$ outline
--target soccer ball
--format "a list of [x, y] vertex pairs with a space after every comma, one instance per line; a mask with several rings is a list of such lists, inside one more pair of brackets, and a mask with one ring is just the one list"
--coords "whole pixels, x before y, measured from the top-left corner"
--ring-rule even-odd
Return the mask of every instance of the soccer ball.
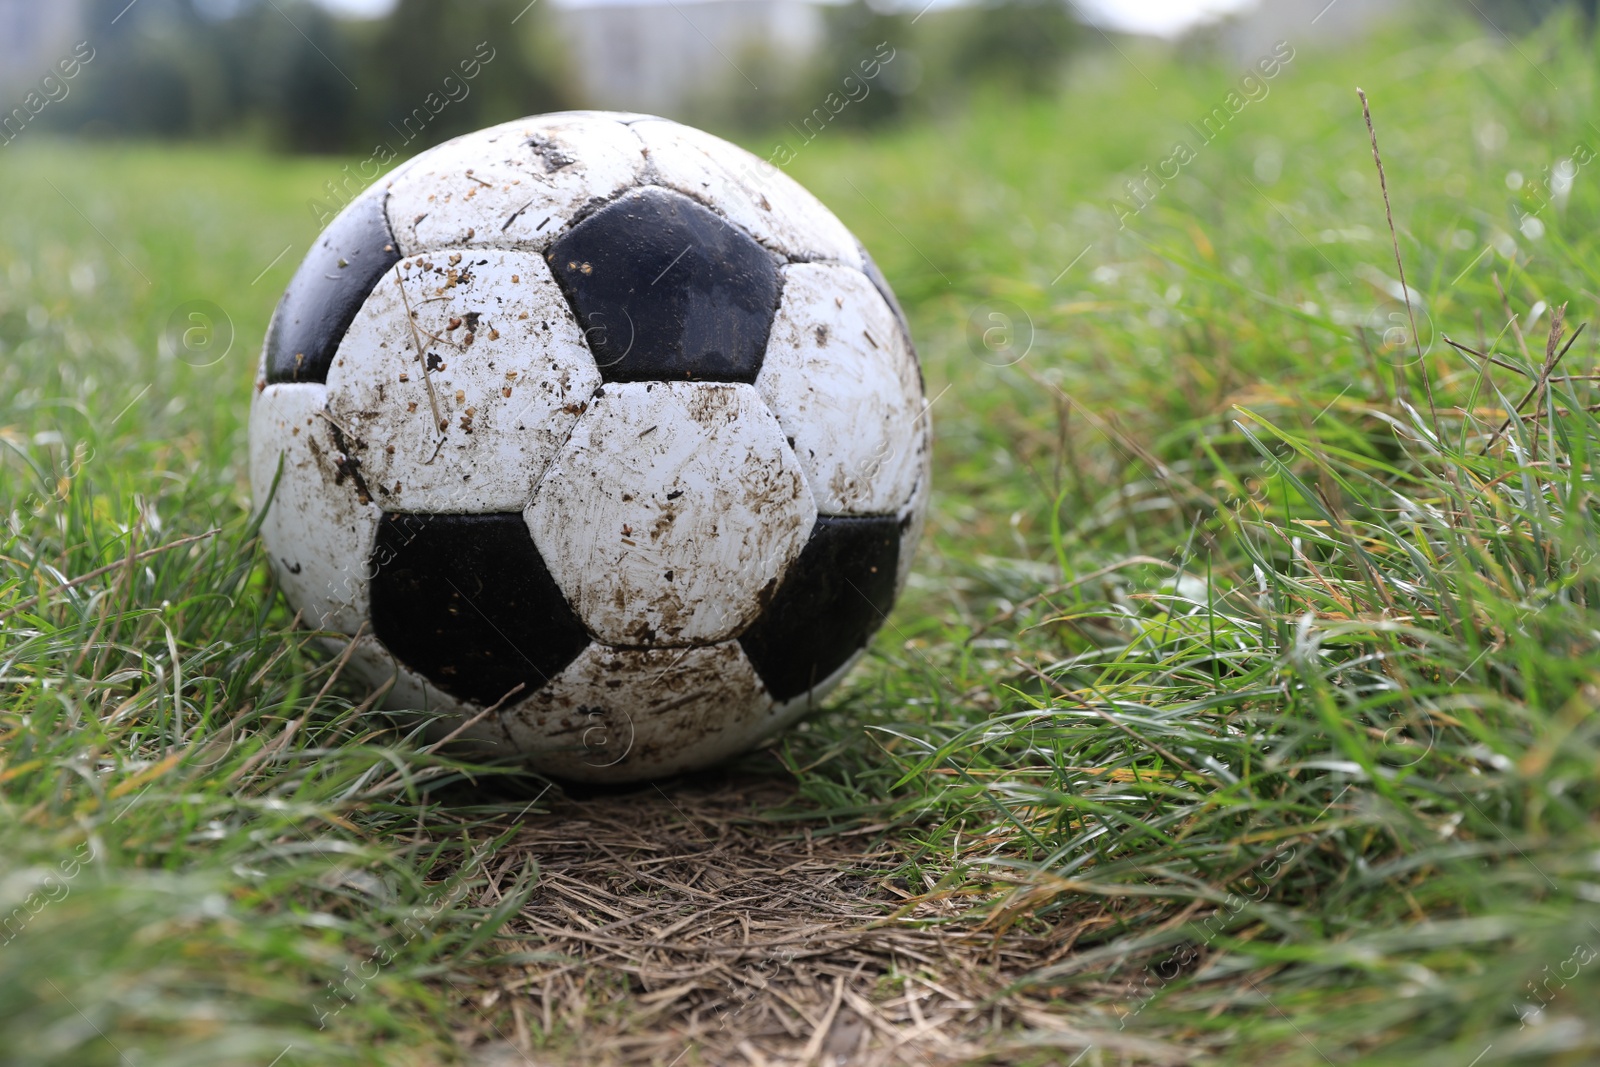
[[354, 199], [328, 226], [296, 272], [269, 326], [250, 419], [250, 476], [271, 568], [301, 623], [320, 630], [391, 709], [432, 712], [433, 729], [521, 759], [538, 772], [580, 781], [631, 781], [704, 767], [749, 747], [812, 710], [860, 658], [904, 584], [929, 497], [929, 417], [917, 360], [900, 307], [864, 249], [826, 208], [778, 169], [713, 136], [657, 117], [573, 111], [520, 120], [461, 137], [422, 154]]

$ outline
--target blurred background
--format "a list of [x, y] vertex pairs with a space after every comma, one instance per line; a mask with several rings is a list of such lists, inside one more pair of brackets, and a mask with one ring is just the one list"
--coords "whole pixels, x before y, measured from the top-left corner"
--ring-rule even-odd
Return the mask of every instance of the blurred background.
[[[317, 1004], [387, 945], [414, 904], [455, 899], [436, 879], [447, 838], [470, 870], [532, 871], [522, 852], [477, 853], [487, 808], [444, 809], [389, 762], [424, 763], [371, 728], [270, 585], [246, 473], [248, 404], [272, 307], [331, 212], [423, 149], [467, 130], [555, 107], [635, 108], [705, 126], [783, 166], [862, 239], [903, 303], [919, 347], [937, 437], [931, 518], [907, 592], [840, 704], [783, 741], [804, 805], [901, 835], [908, 866], [880, 883], [867, 854], [837, 886], [936, 888], [926, 900], [1020, 901], [945, 941], [1036, 971], [1027, 999], [927, 1018], [1030, 1020], [1011, 1049], [1062, 1060], [1055, 1023], [1167, 1050], [1154, 1062], [1381, 1063], [1402, 1067], [1600, 1062], [1600, 952], [1600, 882], [1600, 516], [1592, 498], [1600, 427], [1600, 68], [1593, 0], [906, 0], [887, 6], [782, 0], [0, 0], [0, 837], [0, 1062], [65, 1067], [383, 1062], [460, 1063], [454, 1046], [526, 1031], [594, 1065], [597, 1027], [676, 1033], [628, 976], [562, 977], [594, 997], [532, 1001], [526, 940], [491, 965], [477, 893], [440, 915], [328, 1029]], [[1299, 854], [1217, 943], [1200, 917], [1291, 841]], [[1149, 989], [1196, 944], [1219, 977]], [[1589, 327], [1553, 379], [1554, 321]], [[990, 1003], [982, 967], [955, 962], [951, 988]], [[1199, 770], [1153, 774], [1148, 750], [1203, 758]], [[1367, 92], [1388, 181], [1381, 189], [1357, 85]], [[743, 815], [718, 820], [718, 841], [759, 839]], [[872, 997], [909, 991], [906, 979], [863, 975]], [[1022, 897], [992, 897], [995, 882], [1033, 872]]]
[[[911, 0], [906, 3], [799, 0], [205, 0], [0, 0], [0, 93], [15, 136], [23, 124], [90, 138], [211, 138], [310, 153], [367, 153], [384, 144], [404, 156], [465, 131], [524, 114], [574, 107], [618, 108], [660, 114], [727, 132], [784, 131], [803, 140], [823, 120], [844, 127], [867, 127], [948, 113], [978, 92], [1052, 94], [1087, 56], [1128, 47], [1125, 37], [1185, 38], [1189, 46], [1252, 59], [1292, 27], [1299, 35], [1310, 24], [1319, 42], [1344, 42], [1415, 6], [1405, 0]], [[1555, 0], [1475, 0], [1468, 6], [1482, 19], [1512, 33], [1538, 20]], [[93, 49], [93, 60], [37, 112], [23, 98], [81, 40]], [[866, 79], [861, 68], [884, 41], [893, 57]], [[459, 64], [482, 46], [481, 71], [464, 81]]]

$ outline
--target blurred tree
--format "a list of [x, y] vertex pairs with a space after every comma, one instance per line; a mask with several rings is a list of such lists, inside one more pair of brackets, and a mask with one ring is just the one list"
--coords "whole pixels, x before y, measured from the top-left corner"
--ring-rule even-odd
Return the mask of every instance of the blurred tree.
[[951, 73], [960, 84], [993, 84], [1030, 93], [1042, 93], [1056, 88], [1068, 55], [1078, 38], [1078, 25], [1069, 15], [1062, 0], [990, 0], [964, 13], [968, 26], [958, 37], [951, 59]]
[[365, 77], [375, 90], [363, 99], [367, 133], [408, 154], [452, 136], [501, 121], [568, 106], [557, 53], [549, 45], [550, 35], [543, 32], [545, 7], [522, 0], [402, 0], [391, 16], [382, 23], [368, 56]]
[[1569, 8], [1576, 9], [1585, 28], [1593, 28], [1600, 0], [1477, 0], [1472, 6], [1477, 16], [1497, 32], [1512, 33], [1526, 32], [1557, 11]]
[[264, 130], [285, 148], [332, 152], [349, 146], [354, 132], [355, 85], [348, 74], [359, 67], [349, 36], [323, 9], [304, 0], [238, 1], [219, 14], [219, 5], [205, 0], [145, 0], [130, 9], [125, 0], [92, 0], [88, 19], [109, 28], [96, 43], [96, 59], [85, 68], [82, 119], [95, 129], [128, 136], [200, 136], [237, 135], [244, 130]]
[[853, 102], [836, 117], [841, 124], [872, 125], [913, 114], [938, 113], [957, 106], [973, 92], [992, 86], [1008, 92], [1042, 93], [1055, 89], [1071, 52], [1079, 40], [1078, 24], [1071, 18], [1063, 0], [986, 0], [970, 7], [954, 6], [913, 15], [903, 10], [882, 10], [863, 0], [854, 0], [826, 11], [827, 42], [808, 96], [820, 98], [828, 91], [837, 91], [845, 75], [860, 75], [860, 63], [887, 55], [893, 57], [878, 64], [866, 97]]
[[85, 66], [78, 89], [82, 97], [72, 113], [74, 117], [96, 129], [110, 132], [177, 137], [194, 132], [199, 100], [220, 87], [197, 84], [193, 43], [198, 16], [189, 0], [152, 0], [134, 17], [117, 18], [120, 9], [114, 0], [92, 0], [86, 12], [86, 24], [107, 26], [104, 35], [95, 39], [95, 60]]
[[[846, 77], [863, 80], [867, 87], [866, 95], [852, 103], [837, 116], [840, 123], [859, 126], [879, 124], [902, 117], [911, 109], [911, 93], [921, 84], [922, 64], [911, 14], [880, 10], [859, 0], [825, 10], [826, 42], [803, 98], [807, 108], [831, 92], [840, 92]], [[878, 57], [887, 53], [893, 57], [885, 64]], [[876, 71], [871, 78], [863, 78], [864, 71]]]
[[[403, 157], [466, 131], [529, 114], [573, 105], [564, 58], [549, 25], [549, 5], [517, 0], [401, 0], [389, 16], [375, 20], [340, 20], [309, 0], [112, 0], [85, 0], [89, 24], [105, 26], [71, 107], [52, 109], [50, 120], [120, 135], [259, 137], [292, 151], [371, 153], [380, 145]], [[940, 8], [918, 15], [854, 0], [823, 8], [825, 44], [805, 66], [795, 68], [793, 58], [755, 50], [740, 60], [766, 74], [763, 93], [725, 92], [695, 108], [715, 124], [784, 131], [806, 142], [829, 124], [861, 126], [947, 110], [982, 88], [1034, 93], [1052, 90], [1079, 35], [1061, 0], [978, 0], [977, 6]]]
[[276, 0], [272, 4], [251, 6], [244, 15], [221, 25], [249, 78], [241, 93], [245, 111], [257, 117], [283, 146], [296, 151], [335, 152], [352, 147], [357, 135], [357, 101], [363, 88], [357, 83], [362, 52], [347, 30], [322, 10], [304, 2], [292, 4]]
[[496, 122], [565, 105], [558, 56], [545, 32], [543, 7], [524, 8], [525, 0], [403, 0], [388, 19], [342, 22], [309, 0], [142, 0], [130, 8], [125, 0], [88, 0], [88, 23], [108, 27], [79, 88], [83, 99], [71, 118], [89, 129], [125, 136], [263, 136], [281, 148], [315, 152], [370, 151], [380, 141], [407, 155], [459, 133]]

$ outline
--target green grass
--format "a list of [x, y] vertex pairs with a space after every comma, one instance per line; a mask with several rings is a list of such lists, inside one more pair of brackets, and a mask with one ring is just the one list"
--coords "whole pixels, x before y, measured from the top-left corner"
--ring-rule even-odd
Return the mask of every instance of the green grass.
[[[1530, 185], [1581, 143], [1599, 151], [1593, 53], [1564, 22], [1512, 46], [1439, 24], [1331, 55], [1305, 49], [1208, 145], [1186, 128], [1221, 103], [1240, 73], [1230, 64], [1143, 53], [1088, 56], [1059, 101], [978, 101], [968, 113], [868, 138], [830, 129], [791, 168], [863, 236], [908, 306], [937, 405], [935, 510], [913, 587], [839, 706], [783, 739], [805, 812], [882, 823], [913, 846], [905, 873], [971, 899], [967, 929], [1076, 932], [1076, 951], [1025, 980], [1093, 1029], [1157, 1036], [1218, 1063], [1591, 1063], [1600, 1053], [1600, 555], [1594, 329], [1542, 378], [1553, 307], [1566, 306], [1566, 337], [1600, 304], [1600, 157], [1560, 197]], [[208, 149], [70, 147], [31, 136], [0, 152], [7, 201], [0, 217], [0, 493], [11, 514], [0, 542], [0, 923], [0, 1062], [79, 1064], [285, 1062], [440, 1062], [452, 1055], [450, 982], [505, 948], [493, 935], [518, 902], [478, 894], [503, 829], [538, 787], [463, 765], [368, 716], [275, 599], [254, 542], [243, 473], [244, 414], [266, 316], [316, 227], [305, 205], [339, 165]], [[231, 354], [197, 367], [157, 344], [174, 307], [212, 300], [237, 331]], [[1390, 329], [1408, 321], [1355, 85], [1370, 94], [1425, 358]], [[1110, 201], [1183, 138], [1198, 150], [1181, 175], [1120, 230]], [[1015, 348], [982, 346], [991, 311], [1011, 315]], [[1522, 418], [1493, 433], [1535, 382]]]

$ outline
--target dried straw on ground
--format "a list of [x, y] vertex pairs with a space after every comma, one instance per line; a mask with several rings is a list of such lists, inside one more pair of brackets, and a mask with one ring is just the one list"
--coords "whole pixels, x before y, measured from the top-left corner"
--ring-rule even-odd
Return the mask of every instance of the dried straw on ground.
[[831, 830], [824, 822], [779, 821], [760, 814], [788, 800], [788, 786], [770, 779], [719, 779], [553, 803], [548, 814], [529, 817], [492, 874], [489, 902], [529, 864], [538, 864], [538, 888], [507, 932], [529, 940], [501, 946], [542, 958], [457, 981], [465, 1000], [477, 1008], [475, 1030], [460, 1035], [481, 1065], [560, 1064], [921, 1064], [957, 1062], [1070, 1062], [1087, 1049], [1120, 1062], [1177, 1063], [1185, 1053], [1120, 1033], [1111, 1017], [1088, 1029], [1036, 990], [1008, 991], [1012, 980], [1067, 956], [1080, 934], [1102, 921], [1088, 915], [999, 938], [981, 923], [961, 919], [971, 900], [943, 897], [935, 884], [908, 886], [889, 877], [915, 845], [874, 825]]

